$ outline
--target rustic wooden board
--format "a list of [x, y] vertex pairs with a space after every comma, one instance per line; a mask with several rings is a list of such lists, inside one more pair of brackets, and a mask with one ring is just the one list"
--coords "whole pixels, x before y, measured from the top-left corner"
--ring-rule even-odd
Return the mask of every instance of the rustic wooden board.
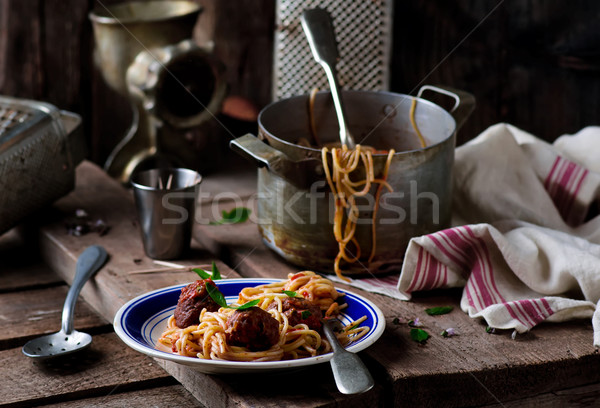
[[[444, 406], [477, 405], [515, 399], [559, 389], [600, 381], [600, 375], [595, 368], [600, 362], [600, 355], [592, 345], [592, 330], [590, 320], [560, 324], [542, 324], [527, 335], [520, 335], [513, 341], [510, 331], [495, 335], [487, 334], [483, 321], [473, 320], [460, 310], [460, 290], [418, 294], [411, 302], [398, 301], [381, 295], [359, 292], [382, 308], [387, 322], [386, 332], [376, 344], [363, 353], [393, 388], [393, 403], [420, 406], [428, 403]], [[243, 276], [284, 278], [290, 273], [303, 269], [287, 263], [263, 244], [256, 224], [251, 221], [243, 224], [223, 226], [198, 225], [195, 232], [196, 239], [217, 252]], [[425, 345], [420, 345], [411, 340], [407, 323], [416, 317], [425, 322], [425, 328], [432, 336]], [[456, 310], [447, 315], [433, 317], [426, 315], [424, 308], [452, 304]], [[456, 328], [461, 335], [451, 338], [443, 338], [440, 333], [449, 327]], [[230, 209], [233, 203], [221, 203], [222, 208]], [[252, 208], [254, 201], [248, 200], [245, 205]], [[403, 323], [394, 325], [394, 318]]]
[[83, 354], [76, 354], [60, 360], [52, 360], [45, 362], [24, 358], [20, 347], [1, 351], [0, 356], [3, 366], [3, 379], [0, 383], [0, 407], [16, 405], [21, 401], [29, 406], [80, 398], [84, 396], [105, 396], [114, 391], [151, 386], [173, 384], [172, 379], [151, 359], [126, 347], [115, 334], [94, 335], [92, 346]]
[[[506, 408], [536, 408], [543, 407], [547, 408], [562, 407], [579, 408], [596, 407], [600, 406], [600, 383], [592, 385], [568, 389], [552, 393], [541, 394], [534, 397], [522, 399], [515, 401], [504, 402], [502, 406]], [[483, 408], [497, 408], [500, 404], [493, 404]]]
[[[131, 196], [120, 184], [110, 178], [95, 165], [85, 162], [77, 168], [77, 183], [75, 191], [55, 204], [55, 209], [59, 213], [55, 220], [41, 227], [40, 236], [40, 246], [44, 260], [63, 278], [68, 282], [72, 281], [76, 257], [87, 245], [98, 244], [103, 245], [110, 255], [109, 261], [82, 290], [82, 297], [103, 316], [110, 321], [120, 306], [132, 297], [153, 289], [193, 280], [196, 276], [190, 272], [170, 272], [147, 274], [129, 274], [130, 271], [154, 267], [143, 251]], [[195, 372], [185, 367], [158, 361], [164, 368], [202, 402], [210, 406], [225, 398], [226, 406], [279, 406], [288, 396], [276, 387], [270, 387], [259, 377], [251, 388], [247, 375], [234, 380], [222, 381], [215, 377]], [[343, 396], [336, 390], [328, 365], [320, 365], [316, 372], [326, 372], [315, 394], [307, 394], [304, 387], [297, 388], [295, 395], [307, 406], [331, 406], [342, 403], [364, 405], [371, 400], [380, 401], [382, 392], [380, 387], [363, 396]], [[64, 217], [74, 212], [78, 208], [85, 209], [90, 215], [104, 218], [111, 226], [109, 233], [101, 237], [93, 233], [78, 237], [67, 235], [64, 226]], [[194, 244], [196, 250], [190, 257], [178, 263], [188, 265], [206, 264], [218, 258], [201, 245]], [[210, 194], [213, 185], [215, 194], [223, 191], [224, 182], [212, 182], [207, 178], [202, 189]], [[218, 263], [222, 274], [229, 277], [240, 277], [237, 273], [219, 260]], [[298, 381], [298, 377], [290, 376], [288, 382]], [[230, 205], [236, 201], [223, 200], [224, 205]], [[290, 392], [289, 385], [283, 391]], [[227, 225], [213, 228], [228, 228]], [[254, 390], [261, 391], [254, 396]]]
[[[44, 334], [57, 332], [61, 327], [62, 310], [68, 287], [64, 286], [52, 287], [43, 289], [11, 292], [3, 294], [0, 298], [0, 307], [2, 317], [0, 321], [0, 349], [17, 346], [34, 337]], [[109, 321], [99, 316], [85, 301], [81, 300], [76, 304], [74, 319], [74, 326], [77, 330], [88, 331], [100, 326], [109, 327]]]
[[383, 384], [376, 379], [376, 386], [371, 390], [361, 395], [344, 396], [338, 392], [332, 378], [331, 370], [328, 364], [321, 364], [309, 368], [287, 372], [267, 372], [254, 375], [233, 375], [211, 376], [189, 371], [182, 367], [170, 362], [159, 362], [164, 368], [176, 378], [201, 402], [207, 406], [217, 408], [247, 408], [254, 407], [277, 408], [290, 404], [295, 407], [308, 407], [331, 408], [343, 406], [348, 407], [384, 407], [384, 399]]
[[[0, 264], [0, 292], [35, 287], [41, 287], [62, 284], [62, 280], [42, 262], [36, 247], [29, 244], [24, 237], [24, 232], [18, 227], [7, 232], [0, 236], [0, 259], [2, 260]], [[23, 279], [25, 274], [28, 279]]]
[[[77, 257], [88, 245], [101, 245], [108, 251], [110, 258], [108, 262], [82, 290], [82, 296], [107, 319], [111, 320], [120, 306], [132, 298], [148, 291], [175, 284], [189, 282], [195, 279], [195, 273], [173, 271], [161, 273], [145, 274], [131, 274], [131, 272], [162, 267], [153, 263], [144, 253], [139, 228], [131, 194], [116, 181], [110, 178], [97, 166], [89, 162], [85, 162], [77, 168], [76, 191], [55, 203], [56, 221], [42, 226], [40, 238], [40, 248], [44, 261], [67, 282], [72, 282]], [[91, 233], [78, 237], [67, 234], [64, 225], [64, 219], [75, 213], [76, 209], [84, 209], [91, 217], [104, 219], [110, 226], [109, 232], [103, 236]], [[216, 258], [205, 250], [194, 244], [189, 255], [175, 262], [181, 265], [209, 265]], [[216, 262], [226, 275], [228, 269], [224, 264]]]
[[205, 407], [196, 399], [181, 385], [170, 385], [156, 388], [123, 392], [118, 387], [111, 393], [93, 398], [87, 398], [74, 401], [66, 401], [55, 404], [44, 405], [45, 408], [84, 408], [93, 407], [112, 408], [135, 407], [175, 407], [177, 406], [195, 408], [200, 408]]

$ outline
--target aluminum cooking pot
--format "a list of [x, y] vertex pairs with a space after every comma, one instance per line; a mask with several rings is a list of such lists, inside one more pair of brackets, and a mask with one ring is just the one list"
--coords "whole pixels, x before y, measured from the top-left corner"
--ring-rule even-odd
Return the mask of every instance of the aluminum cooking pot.
[[[359, 215], [355, 236], [361, 248], [360, 262], [341, 265], [345, 275], [380, 274], [399, 270], [410, 238], [449, 227], [451, 214], [452, 176], [456, 133], [475, 107], [474, 97], [466, 92], [427, 85], [419, 89], [415, 114], [416, 123], [427, 143], [422, 149], [410, 121], [411, 96], [393, 93], [368, 91], [345, 91], [343, 95], [347, 112], [347, 120], [357, 143], [383, 150], [395, 149], [387, 180], [393, 191], [381, 195], [376, 219], [376, 251], [369, 263], [373, 242], [372, 225], [376, 187], [358, 201]], [[322, 145], [338, 141], [338, 124], [330, 93], [318, 93], [314, 102], [312, 126], [309, 114], [308, 96], [297, 96], [271, 103], [261, 111], [258, 119], [259, 136], [246, 135], [231, 141], [231, 148], [257, 163], [258, 171], [257, 223], [265, 244], [288, 261], [302, 268], [331, 273], [338, 248], [333, 232], [334, 199], [325, 178], [319, 147], [307, 147], [315, 144], [311, 125]], [[426, 90], [454, 98], [454, 106], [448, 111], [421, 96]], [[372, 155], [376, 177], [383, 172], [387, 157], [386, 153]]]

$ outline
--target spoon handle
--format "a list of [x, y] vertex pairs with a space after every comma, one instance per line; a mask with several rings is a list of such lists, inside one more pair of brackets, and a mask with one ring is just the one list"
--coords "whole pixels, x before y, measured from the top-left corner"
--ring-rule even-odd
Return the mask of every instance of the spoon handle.
[[336, 64], [339, 57], [333, 24], [330, 14], [324, 9], [319, 8], [309, 9], [304, 11], [301, 18], [301, 23], [304, 30], [314, 58], [323, 68], [328, 80], [338, 119], [340, 131], [340, 141], [351, 149], [355, 147], [355, 143], [349, 131], [348, 126], [345, 120], [346, 116], [345, 110], [341, 96], [340, 87], [337, 78]]
[[336, 336], [330, 326], [330, 322], [324, 320], [323, 325], [324, 333], [331, 344], [333, 349], [333, 357], [330, 361], [335, 381], [339, 391], [344, 394], [355, 394], [365, 392], [374, 387], [374, 381], [370, 373], [358, 355], [347, 351], [340, 345]]
[[91, 277], [104, 263], [108, 256], [106, 251], [103, 247], [94, 245], [89, 247], [84, 250], [77, 260], [75, 276], [64, 303], [62, 314], [62, 329], [66, 334], [70, 334], [73, 330], [73, 318], [76, 301], [83, 286]]

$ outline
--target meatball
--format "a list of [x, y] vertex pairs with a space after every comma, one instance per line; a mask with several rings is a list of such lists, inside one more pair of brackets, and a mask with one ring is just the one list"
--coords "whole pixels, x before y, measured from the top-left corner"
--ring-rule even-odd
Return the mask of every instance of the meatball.
[[267, 311], [255, 306], [242, 311], [237, 310], [230, 315], [227, 321], [226, 338], [227, 343], [231, 345], [245, 347], [251, 351], [261, 351], [269, 349], [279, 341], [279, 322], [275, 319]]
[[184, 287], [181, 292], [174, 314], [176, 326], [180, 328], [184, 328], [199, 323], [199, 318], [201, 311], [205, 308], [210, 312], [215, 312], [221, 307], [211, 298], [206, 288], [206, 285], [211, 285], [216, 288], [216, 286], [210, 278], [205, 280], [198, 280]]
[[[282, 300], [282, 313], [288, 318], [289, 326], [294, 326], [301, 323], [306, 324], [310, 329], [320, 331], [322, 326], [321, 321], [322, 317], [322, 313], [320, 309], [317, 305], [306, 299], [297, 297], [287, 297]], [[272, 303], [269, 308], [276, 308], [278, 304]]]

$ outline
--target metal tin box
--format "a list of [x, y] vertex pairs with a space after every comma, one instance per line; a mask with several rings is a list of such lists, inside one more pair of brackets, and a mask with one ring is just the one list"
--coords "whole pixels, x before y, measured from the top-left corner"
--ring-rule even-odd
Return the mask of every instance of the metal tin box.
[[85, 149], [81, 129], [81, 117], [76, 114], [60, 110], [52, 105], [40, 102], [0, 96], [0, 235], [17, 224], [25, 217], [66, 194], [73, 189], [75, 178], [75, 166], [85, 157]]

